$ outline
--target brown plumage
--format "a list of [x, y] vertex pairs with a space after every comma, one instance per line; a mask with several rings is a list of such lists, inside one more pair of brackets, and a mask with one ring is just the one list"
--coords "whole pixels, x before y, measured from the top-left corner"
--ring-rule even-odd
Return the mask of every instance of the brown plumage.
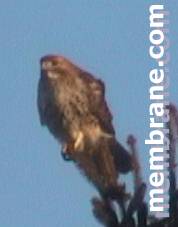
[[117, 182], [118, 172], [127, 173], [131, 168], [131, 161], [130, 156], [127, 152], [117, 141], [115, 137], [115, 131], [112, 122], [112, 116], [105, 100], [105, 89], [104, 84], [101, 80], [97, 79], [89, 73], [83, 70], [62, 56], [50, 56], [42, 57], [40, 64], [41, 64], [41, 76], [38, 89], [38, 106], [41, 124], [46, 125], [55, 138], [62, 144], [64, 152], [71, 158], [92, 183], [96, 186], [102, 197], [107, 197], [112, 194], [113, 199], [118, 194], [120, 189]]

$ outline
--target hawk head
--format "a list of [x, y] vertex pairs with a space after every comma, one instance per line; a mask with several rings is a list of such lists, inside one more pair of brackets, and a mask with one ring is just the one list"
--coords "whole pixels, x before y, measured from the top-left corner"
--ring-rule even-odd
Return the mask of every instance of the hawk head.
[[41, 74], [42, 76], [46, 76], [49, 79], [54, 80], [59, 79], [65, 76], [70, 75], [76, 75], [78, 72], [79, 68], [77, 67], [71, 62], [67, 59], [61, 56], [53, 55], [49, 55], [42, 57], [40, 61], [41, 69]]

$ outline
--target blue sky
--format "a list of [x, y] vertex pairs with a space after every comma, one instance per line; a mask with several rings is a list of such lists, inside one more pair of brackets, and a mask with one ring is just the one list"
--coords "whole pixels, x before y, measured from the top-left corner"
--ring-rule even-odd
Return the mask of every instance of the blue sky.
[[[114, 121], [119, 141], [125, 143], [128, 134], [132, 133], [137, 137], [144, 177], [145, 181], [149, 175], [148, 168], [148, 148], [144, 144], [144, 140], [147, 136], [149, 131], [149, 118], [148, 111], [149, 101], [148, 90], [150, 85], [148, 74], [153, 64], [148, 54], [149, 44], [149, 5], [156, 1], [104, 0], [97, 0], [93, 1], [87, 0], [52, 0], [10, 1], [1, 1], [0, 14], [0, 26], [1, 30], [0, 41], [0, 67], [1, 71], [0, 84], [0, 99], [1, 107], [0, 120], [1, 124], [0, 133], [0, 226], [7, 227], [63, 227], [76, 226], [95, 227], [99, 226], [91, 214], [90, 198], [97, 193], [93, 187], [83, 178], [73, 164], [64, 162], [60, 156], [60, 147], [46, 129], [40, 126], [36, 104], [37, 84], [39, 77], [39, 58], [47, 53], [62, 54], [72, 59], [77, 63], [102, 79], [106, 83], [107, 99], [114, 115]], [[178, 50], [177, 39], [178, 35], [177, 24], [178, 19], [177, 14], [178, 2], [175, 0], [166, 5], [170, 13], [170, 37], [171, 45], [169, 51], [171, 55], [170, 70], [170, 86], [171, 100], [178, 104], [177, 77], [178, 66], [177, 62], [178, 56]], [[164, 3], [164, 1], [158, 1], [155, 3]]]

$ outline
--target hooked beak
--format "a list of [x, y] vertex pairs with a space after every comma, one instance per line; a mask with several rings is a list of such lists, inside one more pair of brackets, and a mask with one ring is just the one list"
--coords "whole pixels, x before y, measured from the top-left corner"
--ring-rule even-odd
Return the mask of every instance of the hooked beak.
[[51, 69], [52, 66], [52, 62], [48, 61], [45, 62], [45, 61], [41, 63], [41, 69], [46, 71], [50, 69]]

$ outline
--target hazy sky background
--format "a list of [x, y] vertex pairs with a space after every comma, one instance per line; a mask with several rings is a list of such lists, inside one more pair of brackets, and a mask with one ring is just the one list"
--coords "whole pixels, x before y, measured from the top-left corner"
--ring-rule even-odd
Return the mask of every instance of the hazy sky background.
[[[147, 136], [149, 131], [149, 120], [148, 109], [149, 101], [148, 90], [150, 85], [148, 75], [149, 71], [154, 65], [148, 54], [149, 42], [148, 36], [150, 31], [149, 26], [149, 5], [156, 2], [155, 1], [107, 0], [67, 0], [50, 0], [12, 1], [1, 1], [0, 14], [0, 68], [1, 72], [0, 81], [0, 108], [0, 152], [0, 226], [5, 227], [67, 227], [74, 226], [95, 227], [99, 226], [92, 215], [91, 210], [90, 198], [97, 194], [95, 190], [80, 174], [73, 164], [64, 162], [60, 155], [60, 147], [46, 129], [40, 126], [36, 104], [37, 84], [39, 77], [39, 58], [48, 53], [62, 54], [72, 59], [84, 68], [101, 78], [106, 83], [107, 93], [107, 99], [114, 115], [114, 122], [119, 140], [124, 146], [128, 134], [132, 133], [137, 137], [144, 177], [145, 180], [149, 175], [148, 167], [148, 148], [144, 144], [144, 140]], [[171, 46], [169, 50], [171, 55], [170, 70], [171, 87], [170, 85], [171, 100], [178, 103], [177, 80], [178, 63], [178, 47], [177, 43], [178, 31], [178, 18], [177, 14], [178, 6], [178, 1], [174, 0], [166, 6], [170, 13], [170, 35]], [[156, 1], [157, 4], [165, 1]]]

